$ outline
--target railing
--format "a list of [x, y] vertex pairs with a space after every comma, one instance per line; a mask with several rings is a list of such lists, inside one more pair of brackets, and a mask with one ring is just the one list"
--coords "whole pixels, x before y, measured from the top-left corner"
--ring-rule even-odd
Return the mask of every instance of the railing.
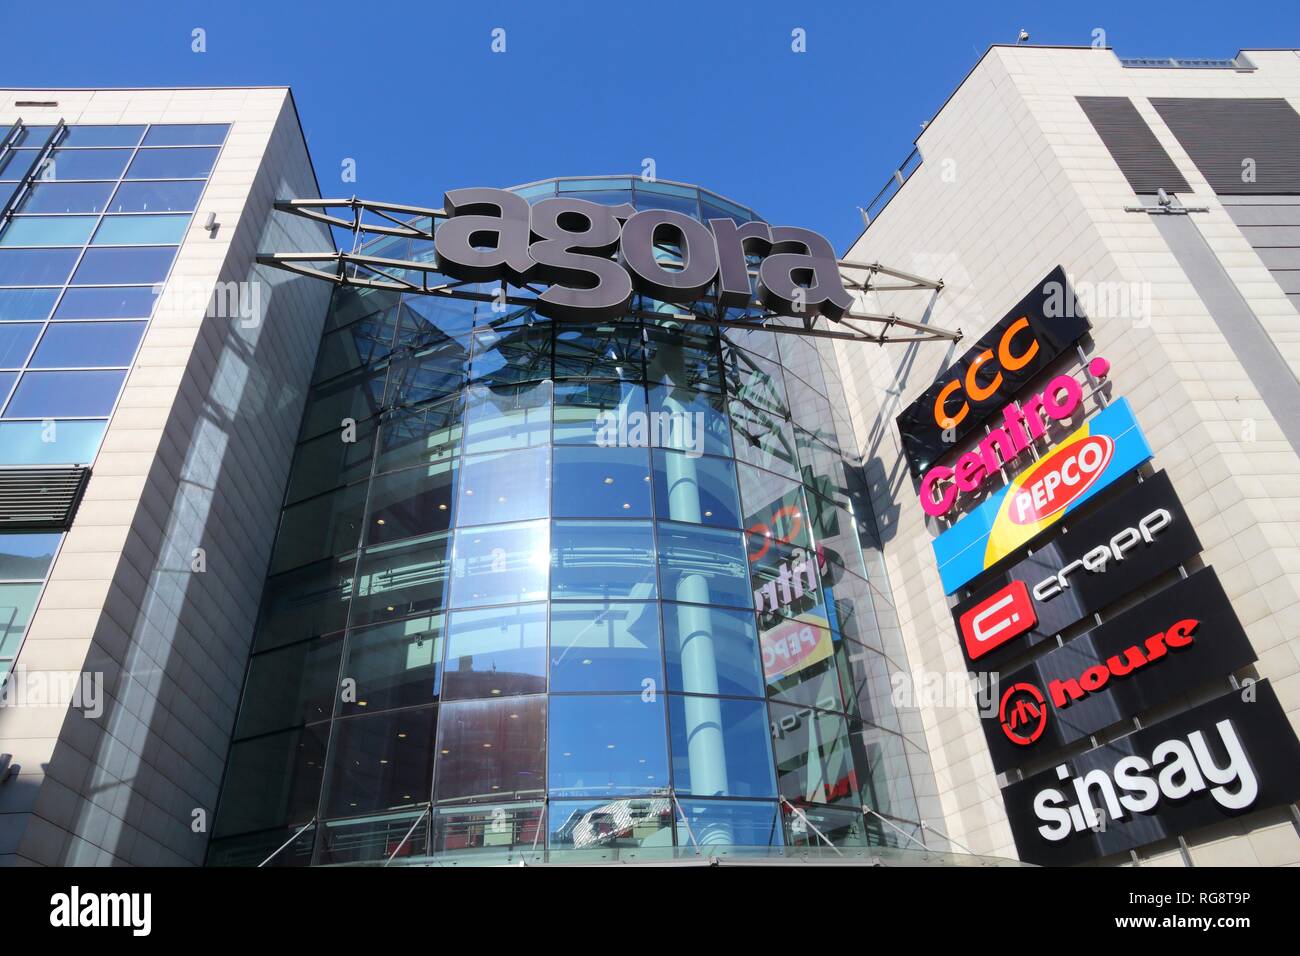
[[886, 184], [867, 206], [861, 208], [864, 220], [864, 226], [869, 226], [893, 197], [921, 164], [922, 160], [919, 148], [914, 147], [902, 164], [894, 172]]

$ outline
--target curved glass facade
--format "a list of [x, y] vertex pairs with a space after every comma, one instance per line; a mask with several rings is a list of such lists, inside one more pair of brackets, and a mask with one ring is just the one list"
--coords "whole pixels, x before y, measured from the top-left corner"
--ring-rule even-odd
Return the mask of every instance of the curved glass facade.
[[[344, 287], [335, 293], [301, 429], [209, 852], [210, 864], [255, 864], [290, 865], [518, 858], [541, 861], [728, 852], [783, 852], [790, 847], [948, 846], [921, 828], [917, 789], [932, 793], [918, 726], [891, 703], [891, 675], [906, 670], [865, 489], [853, 455], [833, 358], [808, 336], [710, 326], [712, 303], [693, 312], [637, 296], [632, 315], [600, 325], [558, 325], [522, 307]], [[531, 202], [554, 194], [745, 221], [753, 212], [695, 187], [602, 178], [550, 181], [518, 188]], [[366, 250], [395, 260], [430, 261], [429, 242], [385, 238]]]

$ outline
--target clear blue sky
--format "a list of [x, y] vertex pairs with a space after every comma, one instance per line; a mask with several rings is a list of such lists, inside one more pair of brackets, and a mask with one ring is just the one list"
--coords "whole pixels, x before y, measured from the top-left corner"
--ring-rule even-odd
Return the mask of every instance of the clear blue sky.
[[[723, 0], [640, 2], [635, 0], [387, 3], [380, 0], [63, 2], [50, 9], [20, 7], [5, 3], [9, 42], [0, 63], [0, 86], [85, 86], [289, 85], [293, 88], [324, 193], [437, 206], [443, 189], [474, 185], [503, 186], [552, 176], [639, 172], [644, 157], [654, 157], [659, 178], [699, 183], [754, 207], [771, 220], [823, 230], [841, 251], [861, 230], [856, 205], [866, 205], [909, 151], [920, 129], [991, 43], [1012, 41], [1023, 26], [1034, 43], [1088, 45], [1097, 27], [1121, 56], [1232, 56], [1242, 47], [1300, 47], [1300, 9], [1294, 0], [1052, 3], [898, 2]], [[339, 181], [344, 157], [357, 160], [357, 184]], [[191, 52], [191, 30], [206, 29], [207, 53]], [[807, 53], [791, 52], [791, 30], [806, 30]], [[506, 30], [506, 53], [493, 54], [491, 30]]]

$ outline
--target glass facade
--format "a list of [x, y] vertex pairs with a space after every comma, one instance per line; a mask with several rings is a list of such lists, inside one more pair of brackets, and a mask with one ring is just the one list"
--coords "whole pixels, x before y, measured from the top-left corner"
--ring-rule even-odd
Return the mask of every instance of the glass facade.
[[[209, 853], [212, 864], [349, 864], [472, 858], [612, 859], [626, 853], [763, 852], [802, 847], [947, 846], [922, 830], [913, 780], [927, 761], [890, 698], [890, 676], [906, 668], [861, 471], [854, 460], [832, 357], [813, 339], [762, 327], [719, 330], [709, 302], [690, 312], [643, 297], [618, 321], [587, 325], [554, 324], [525, 307], [343, 286], [335, 292], [300, 433]], [[753, 212], [696, 187], [604, 178], [550, 181], [517, 189], [532, 202], [555, 194], [748, 221]], [[428, 241], [384, 238], [366, 250], [393, 260], [430, 261]]]
[[[0, 155], [0, 206], [9, 212], [0, 222], [0, 468], [92, 464], [154, 310], [228, 130], [226, 124], [24, 127]], [[14, 668], [22, 639], [63, 534], [0, 533], [0, 681]]]

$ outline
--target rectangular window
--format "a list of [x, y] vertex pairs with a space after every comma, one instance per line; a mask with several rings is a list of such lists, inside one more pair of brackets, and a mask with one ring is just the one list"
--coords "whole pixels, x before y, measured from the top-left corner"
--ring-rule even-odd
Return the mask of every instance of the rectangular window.
[[191, 218], [189, 215], [131, 215], [127, 216], [109, 216], [104, 218], [94, 237], [94, 245], [122, 245], [179, 244], [183, 239]]
[[29, 418], [84, 417], [106, 416], [110, 414], [126, 375], [126, 371], [87, 371], [61, 372], [29, 372], [24, 375], [4, 412], [4, 418]]
[[0, 465], [90, 464], [94, 459], [106, 426], [106, 421], [52, 421], [0, 422]]
[[84, 245], [94, 228], [97, 220], [95, 216], [71, 216], [27, 217], [13, 218], [0, 235], [0, 246], [12, 247], [17, 246], [35, 247], [76, 246]]
[[51, 565], [61, 537], [61, 533], [0, 533], [0, 581], [43, 581]]
[[26, 361], [32, 346], [42, 327], [39, 323], [6, 323], [0, 325], [0, 369], [21, 369]]
[[546, 606], [542, 603], [469, 611], [456, 611], [451, 614], [447, 639], [447, 660], [444, 678], [444, 699], [492, 698], [546, 692]]
[[63, 147], [133, 147], [137, 145], [144, 131], [144, 126], [122, 126], [70, 126], [59, 146]]
[[162, 283], [165, 279], [178, 249], [174, 246], [144, 246], [131, 248], [88, 248], [73, 280], [74, 285], [120, 284], [125, 285]]
[[36, 182], [23, 198], [16, 211], [20, 213], [32, 214], [53, 213], [59, 214], [78, 213], [100, 213], [104, 211], [113, 188], [110, 183], [76, 183]]
[[166, 181], [158, 182], [140, 181], [121, 183], [108, 206], [108, 211], [114, 213], [149, 213], [188, 212], [194, 210], [205, 185], [203, 181]]
[[215, 148], [141, 149], [132, 162], [125, 178], [131, 180], [177, 179], [202, 179], [208, 177], [219, 150]]
[[142, 145], [147, 147], [160, 146], [218, 146], [223, 143], [228, 129], [228, 124], [186, 124], [164, 125], [151, 125]]
[[58, 296], [59, 289], [0, 289], [0, 322], [11, 322], [42, 321], [48, 317]]
[[31, 362], [32, 368], [125, 367], [131, 365], [147, 322], [68, 322], [49, 325]]
[[0, 286], [40, 286], [61, 285], [66, 281], [78, 259], [79, 249], [0, 249]]
[[42, 180], [49, 181], [107, 180], [114, 181], [120, 178], [131, 156], [131, 150], [115, 149], [60, 149], [52, 150], [51, 155], [38, 175]]
[[54, 320], [100, 319], [145, 319], [150, 318], [159, 293], [154, 286], [133, 287], [92, 287], [70, 288], [64, 294], [53, 316]]

